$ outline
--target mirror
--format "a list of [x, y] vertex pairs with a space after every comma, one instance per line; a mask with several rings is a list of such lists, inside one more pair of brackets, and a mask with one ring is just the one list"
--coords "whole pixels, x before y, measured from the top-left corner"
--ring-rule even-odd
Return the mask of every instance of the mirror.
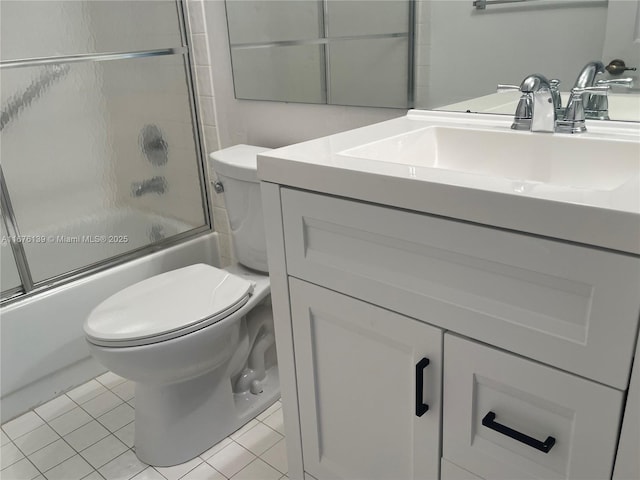
[[[560, 92], [569, 92], [585, 63], [600, 59], [605, 65], [614, 59], [624, 59], [628, 67], [640, 67], [640, 0], [251, 0], [225, 0], [236, 98], [294, 102], [405, 108], [420, 108], [513, 114], [519, 93], [495, 94], [497, 84], [519, 84], [526, 75], [536, 72], [561, 80]], [[607, 72], [598, 75], [598, 79], [634, 78], [634, 87], [610, 86], [610, 119], [640, 121], [640, 83], [637, 70], [614, 75]]]

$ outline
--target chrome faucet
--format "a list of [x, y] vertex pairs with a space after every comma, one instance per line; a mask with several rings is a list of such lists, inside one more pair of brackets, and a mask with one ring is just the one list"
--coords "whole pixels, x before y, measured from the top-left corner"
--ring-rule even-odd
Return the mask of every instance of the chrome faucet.
[[586, 131], [586, 124], [585, 120], [586, 116], [584, 102], [585, 94], [590, 99], [596, 96], [606, 96], [610, 88], [607, 84], [602, 86], [586, 87], [582, 88], [574, 87], [571, 91], [571, 95], [567, 105], [563, 119], [557, 121], [556, 127], [557, 133], [581, 133]]
[[588, 89], [594, 87], [608, 87], [612, 86], [633, 87], [633, 78], [613, 79], [606, 80], [602, 79], [598, 80], [596, 79], [599, 74], [603, 74], [608, 70], [601, 61], [591, 61], [584, 66], [577, 78], [574, 85], [574, 89], [586, 89], [583, 94], [582, 101], [585, 118], [592, 119], [609, 120], [607, 95], [602, 93], [602, 91], [596, 92]]
[[152, 178], [144, 180], [140, 182], [132, 182], [132, 196], [137, 197], [150, 193], [162, 194], [166, 191], [167, 187], [167, 182], [164, 176], [156, 176]]
[[[517, 130], [529, 130], [533, 132], [554, 132], [555, 128], [556, 110], [557, 100], [552, 90], [552, 85], [546, 77], [540, 74], [533, 74], [525, 77], [520, 86], [510, 85], [498, 85], [498, 92], [517, 90], [522, 92], [511, 128]], [[556, 87], [557, 98], [559, 99], [559, 94]]]
[[[609, 120], [608, 107], [608, 95], [591, 95], [588, 103], [585, 107], [585, 114], [586, 118], [590, 119]], [[629, 88], [633, 87], [634, 83], [633, 78], [623, 78], [621, 79], [603, 79], [595, 81], [595, 86], [617, 86]]]
[[[621, 82], [617, 80], [610, 81], [596, 80], [597, 75], [602, 74], [606, 72], [606, 68], [601, 61], [591, 61], [584, 66], [578, 76], [574, 84], [574, 89], [588, 89], [592, 87], [608, 84], [624, 84], [629, 79], [625, 79]], [[608, 114], [608, 103], [606, 95], [600, 95], [589, 93], [583, 93], [582, 102], [586, 118], [609, 119]]]

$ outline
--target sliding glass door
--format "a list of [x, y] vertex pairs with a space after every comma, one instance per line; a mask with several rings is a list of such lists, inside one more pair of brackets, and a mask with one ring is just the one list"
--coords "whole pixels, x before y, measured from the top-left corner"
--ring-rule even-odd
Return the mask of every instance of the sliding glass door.
[[139, 255], [210, 227], [204, 183], [204, 173], [194, 103], [187, 41], [180, 3], [172, 0], [124, 1], [56, 1], [30, 2], [3, 0], [0, 4], [1, 32], [0, 89], [0, 156], [4, 178], [4, 194], [11, 200], [2, 208], [8, 224], [14, 224], [18, 237], [8, 236], [2, 251], [2, 290], [15, 295], [15, 262], [6, 264], [12, 242], [20, 242], [20, 248], [13, 248], [13, 254], [23, 252], [24, 261], [17, 261], [19, 277], [30, 277], [32, 283], [23, 287], [28, 291], [88, 272], [114, 261]]

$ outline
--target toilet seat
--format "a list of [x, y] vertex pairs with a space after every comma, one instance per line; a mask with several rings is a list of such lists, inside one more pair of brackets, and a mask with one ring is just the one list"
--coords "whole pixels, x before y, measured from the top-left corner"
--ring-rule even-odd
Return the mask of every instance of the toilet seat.
[[202, 329], [227, 317], [246, 304], [253, 291], [253, 283], [229, 272], [204, 264], [196, 264], [154, 276], [124, 289], [103, 301], [90, 314], [84, 325], [84, 329], [88, 341], [96, 345], [111, 347], [126, 347], [139, 346], [166, 341]]

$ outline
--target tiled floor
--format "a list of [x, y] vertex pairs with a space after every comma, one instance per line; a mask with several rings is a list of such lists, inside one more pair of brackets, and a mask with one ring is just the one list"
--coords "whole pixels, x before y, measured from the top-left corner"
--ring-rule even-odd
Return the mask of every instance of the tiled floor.
[[139, 461], [133, 452], [134, 424], [134, 391], [132, 383], [109, 372], [17, 418], [2, 425], [1, 467], [0, 478], [4, 480], [101, 480], [129, 479], [140, 480], [273, 480], [286, 479], [287, 464], [280, 400], [242, 428], [198, 457], [183, 464], [167, 468], [151, 467]]

